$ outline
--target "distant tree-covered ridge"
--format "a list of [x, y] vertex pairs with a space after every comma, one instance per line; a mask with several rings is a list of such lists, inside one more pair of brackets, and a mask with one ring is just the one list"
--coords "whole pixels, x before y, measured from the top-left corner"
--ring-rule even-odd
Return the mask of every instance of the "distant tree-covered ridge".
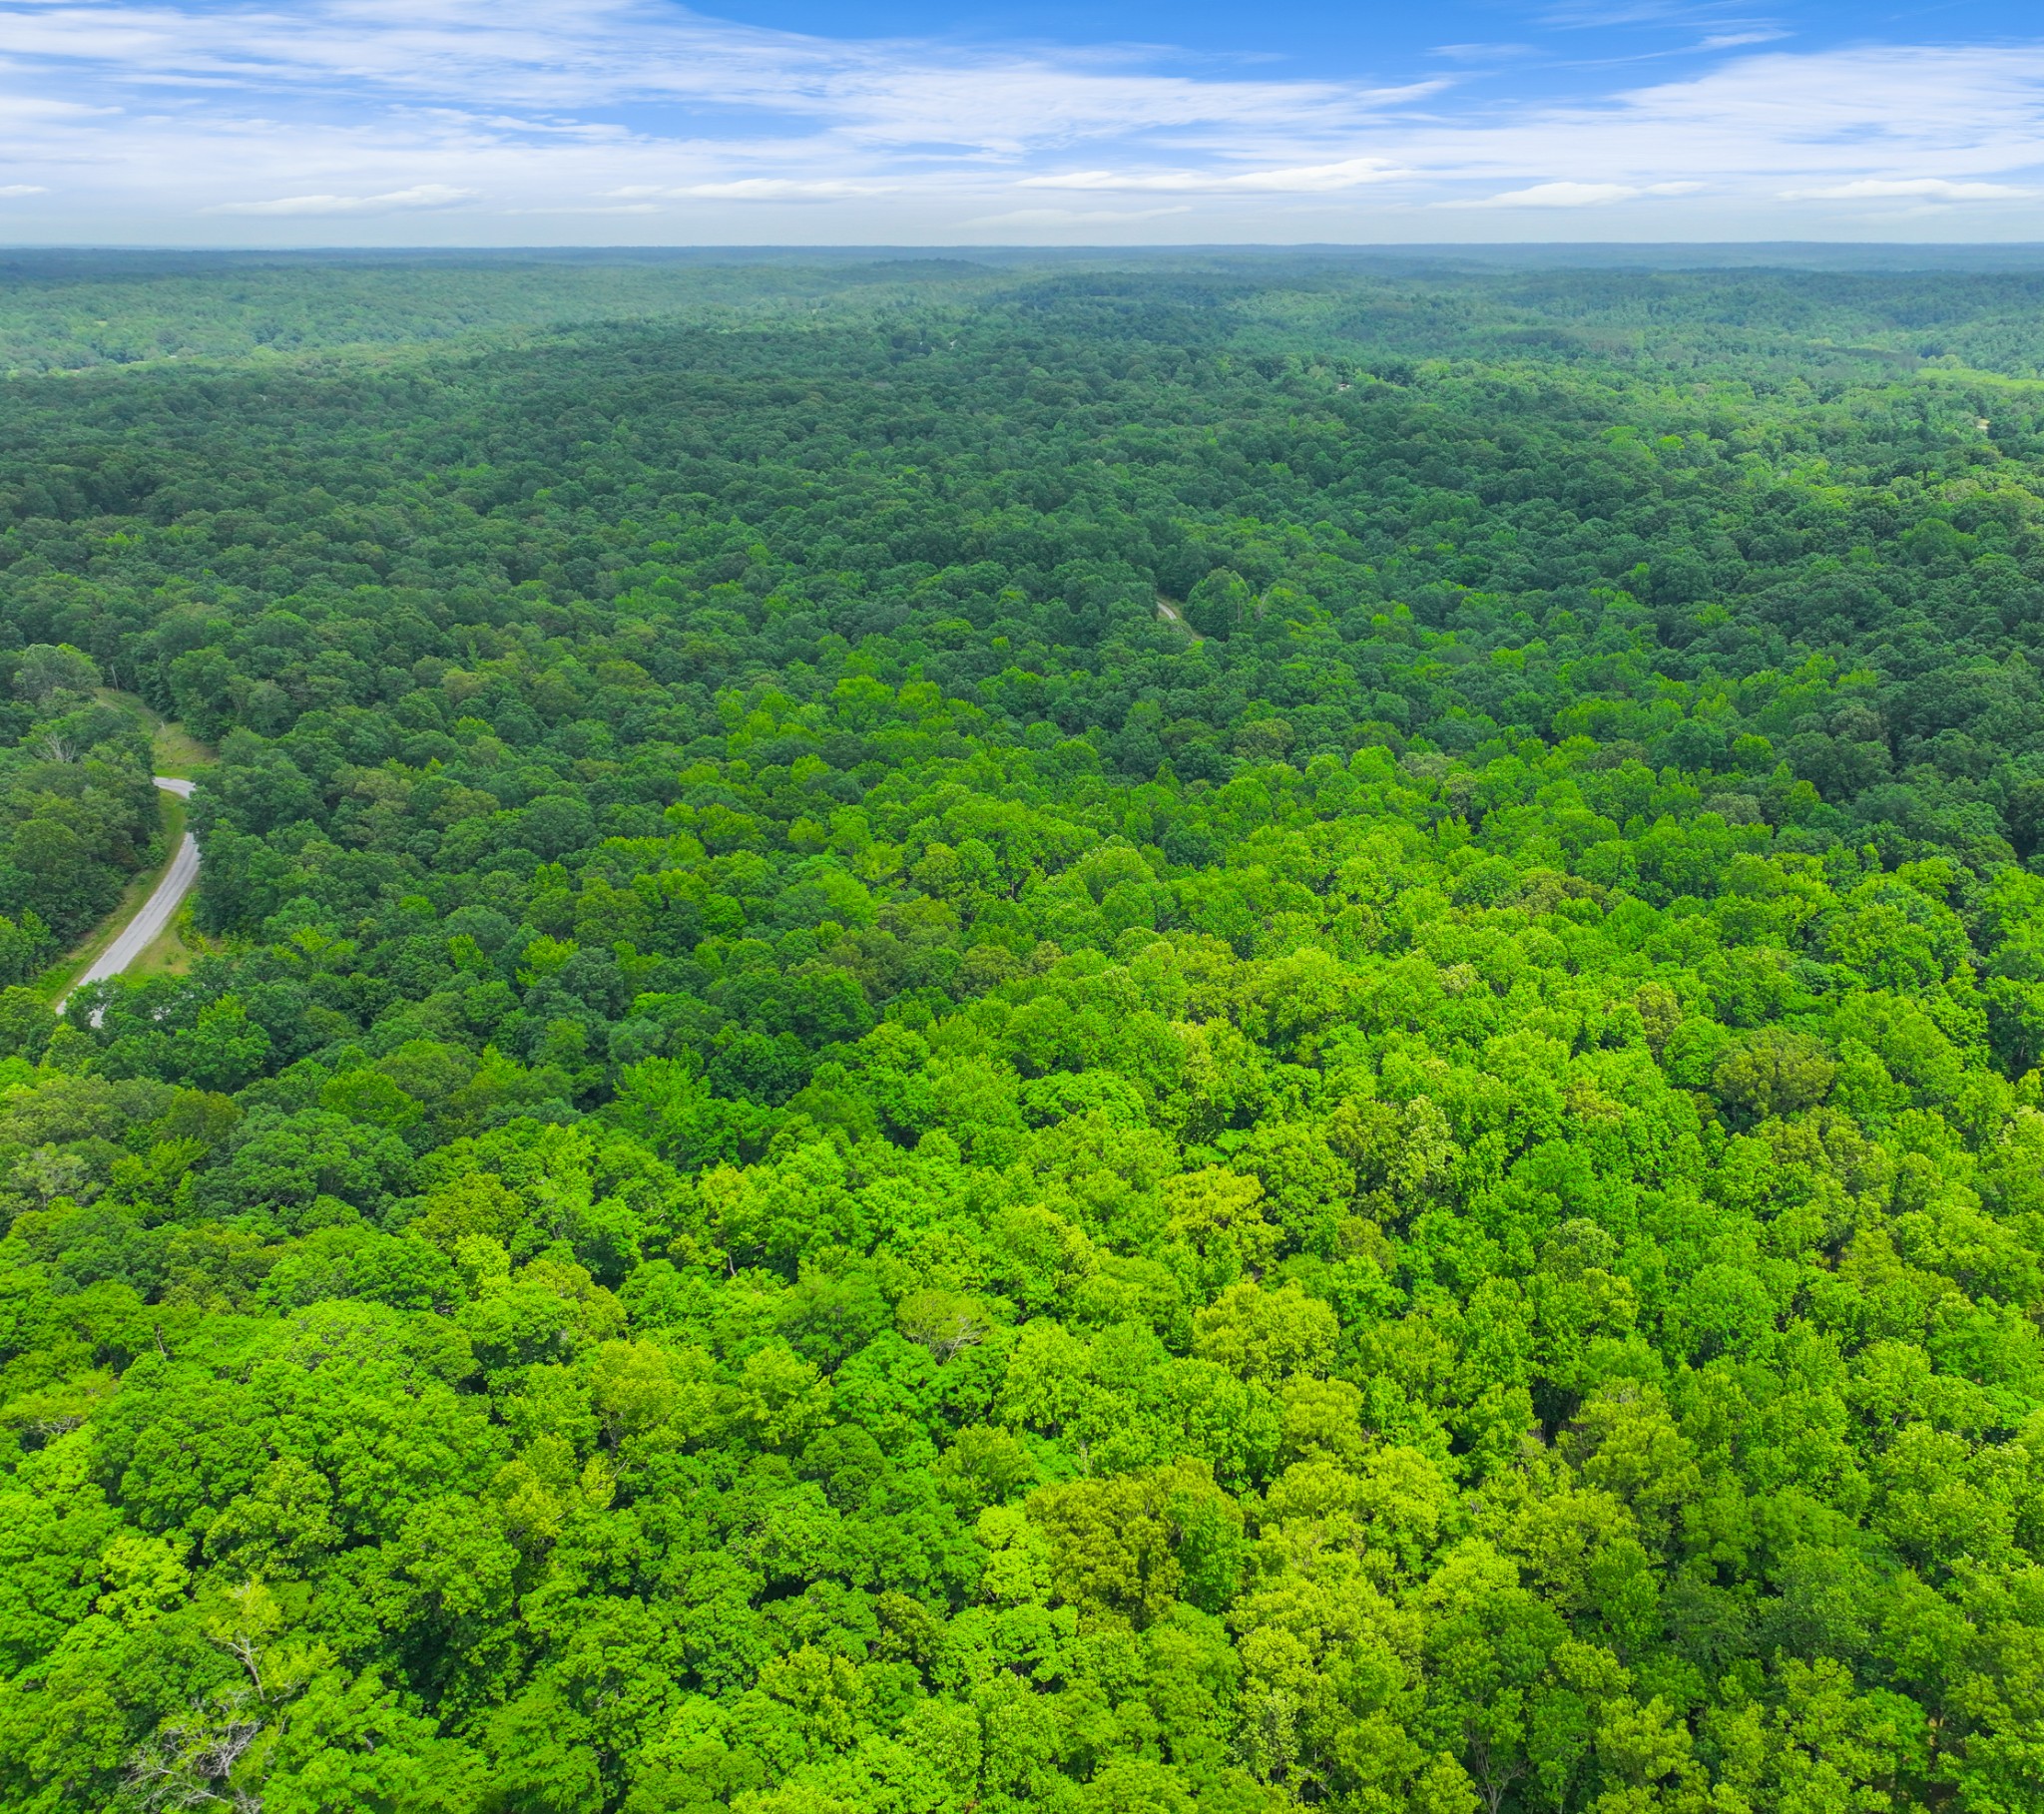
[[[2024, 386], [2023, 279], [1552, 273], [1398, 278], [1233, 268], [895, 273], [887, 297], [791, 323], [785, 297], [844, 277], [721, 278], [729, 320], [587, 323], [554, 337], [0, 384], [0, 1799], [25, 1809], [503, 1814], [2029, 1814], [2044, 1794], [2044, 393]], [[186, 974], [94, 985], [55, 1018], [31, 983], [163, 849], [134, 694], [221, 751], [193, 799], [211, 954]], [[136, 316], [191, 303], [140, 284]]]

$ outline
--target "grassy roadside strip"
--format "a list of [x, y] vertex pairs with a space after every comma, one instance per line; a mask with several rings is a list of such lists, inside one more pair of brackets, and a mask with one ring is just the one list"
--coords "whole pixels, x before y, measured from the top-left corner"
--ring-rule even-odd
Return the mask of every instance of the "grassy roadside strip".
[[179, 722], [160, 719], [154, 723], [154, 773], [164, 777], [192, 779], [217, 760], [214, 750], [189, 734]]
[[181, 975], [190, 970], [196, 957], [221, 949], [196, 929], [189, 898], [158, 936], [128, 968], [126, 974], [137, 977], [160, 975]]
[[[187, 828], [189, 804], [170, 790], [158, 789], [164, 854], [162, 861], [132, 878], [124, 888], [119, 905], [77, 946], [42, 971], [27, 987], [51, 1004], [63, 999], [78, 979], [125, 928], [153, 892], [177, 852]], [[134, 710], [152, 731], [154, 775], [172, 778], [192, 779], [216, 761], [215, 752], [175, 721], [163, 719], [137, 695], [103, 687], [100, 697]], [[203, 945], [196, 934], [186, 937], [191, 925], [188, 907], [181, 910], [129, 969], [138, 973], [183, 972]]]
[[[42, 972], [28, 986], [38, 995], [52, 1004], [65, 996], [76, 980], [115, 939], [148, 899], [178, 850], [186, 829], [187, 807], [185, 800], [167, 790], [159, 790], [164, 856], [160, 863], [136, 874], [124, 888], [118, 907], [97, 925], [87, 939]], [[171, 937], [176, 920], [164, 936]]]

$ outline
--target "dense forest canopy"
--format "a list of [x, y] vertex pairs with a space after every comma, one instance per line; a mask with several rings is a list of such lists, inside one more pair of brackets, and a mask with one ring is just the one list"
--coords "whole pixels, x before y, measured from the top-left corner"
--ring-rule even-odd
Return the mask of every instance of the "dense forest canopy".
[[[1839, 1814], [2044, 1808], [2044, 272], [1469, 267], [1304, 257], [735, 265], [128, 261], [23, 266], [0, 306], [0, 1771], [8, 1807], [513, 1814], [894, 1814], [1041, 1809], [1083, 1814]], [[47, 970], [162, 856], [148, 714], [218, 748], [194, 795], [208, 952], [189, 970], [88, 986], [53, 1017]]]

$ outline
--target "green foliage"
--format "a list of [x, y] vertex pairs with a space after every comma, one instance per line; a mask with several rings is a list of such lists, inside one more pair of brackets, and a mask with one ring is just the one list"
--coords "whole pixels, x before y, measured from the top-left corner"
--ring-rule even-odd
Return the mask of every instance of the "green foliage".
[[[27, 1809], [817, 1814], [939, 1810], [1395, 1814], [2010, 1814], [2044, 1804], [2044, 947], [2041, 430], [2028, 392], [1899, 368], [1925, 308], [1974, 362], [2027, 371], [2026, 279], [1370, 274], [1270, 267], [900, 271], [854, 306], [851, 271], [705, 276], [731, 319], [601, 325], [469, 350], [18, 381], [4, 392], [1, 758], [0, 1386], [0, 1801]], [[148, 746], [106, 680], [221, 745], [195, 796], [210, 956], [82, 993], [59, 1028], [25, 981], [148, 853]], [[349, 315], [394, 278], [251, 280], [316, 337], [418, 339], [482, 278], [428, 269], [375, 333]], [[137, 286], [128, 333], [217, 293], [182, 266]], [[623, 297], [653, 280], [614, 271], [534, 298]]]

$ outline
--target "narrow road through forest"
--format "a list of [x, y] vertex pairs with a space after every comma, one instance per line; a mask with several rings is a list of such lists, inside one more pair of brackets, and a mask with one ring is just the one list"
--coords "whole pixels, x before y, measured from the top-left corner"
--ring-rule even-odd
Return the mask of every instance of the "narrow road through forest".
[[[71, 994], [83, 986], [121, 974], [142, 955], [170, 922], [197, 881], [200, 857], [195, 837], [188, 829], [162, 877], [135, 915], [57, 1004], [59, 1014]], [[193, 780], [155, 775], [155, 785], [188, 800], [194, 790]]]

